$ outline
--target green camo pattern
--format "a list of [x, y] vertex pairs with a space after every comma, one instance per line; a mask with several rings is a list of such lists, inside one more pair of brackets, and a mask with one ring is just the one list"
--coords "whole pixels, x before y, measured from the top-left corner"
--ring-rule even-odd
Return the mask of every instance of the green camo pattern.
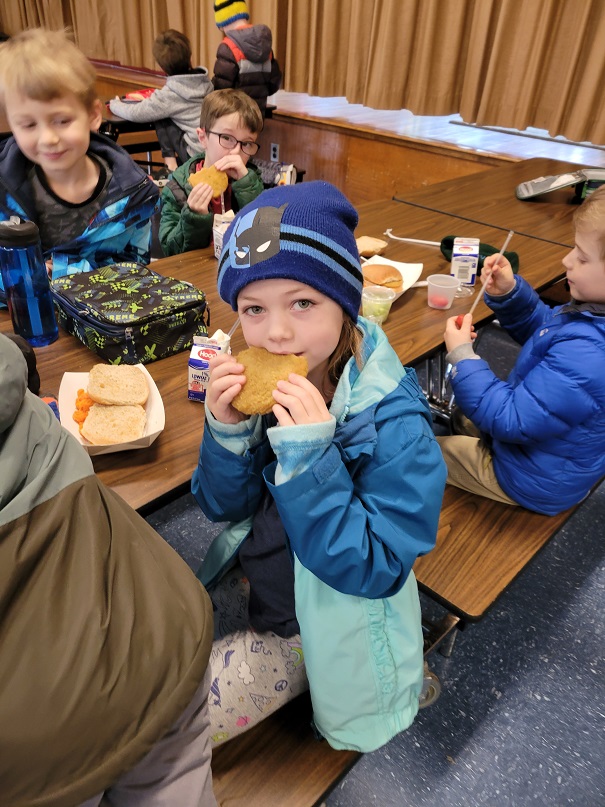
[[75, 336], [92, 351], [112, 363], [148, 363], [190, 348], [195, 334], [208, 334], [209, 312], [204, 292], [189, 283], [159, 274], [142, 265], [134, 263], [121, 263], [103, 267], [92, 272], [65, 276], [53, 281], [52, 288], [58, 323], [69, 333]]

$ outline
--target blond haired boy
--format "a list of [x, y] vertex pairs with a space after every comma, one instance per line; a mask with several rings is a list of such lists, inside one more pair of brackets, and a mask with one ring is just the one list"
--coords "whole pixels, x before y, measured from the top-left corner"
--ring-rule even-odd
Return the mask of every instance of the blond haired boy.
[[95, 133], [102, 121], [101, 106], [95, 91], [96, 70], [64, 32], [33, 29], [19, 33], [0, 46], [0, 105], [5, 111], [13, 135], [0, 144], [0, 221], [15, 215], [35, 222], [39, 226], [44, 256], [52, 266], [52, 277], [86, 271], [118, 261], [136, 261], [148, 264], [151, 232], [150, 220], [158, 205], [158, 192], [153, 183], [125, 151], [107, 138]]
[[572, 300], [554, 309], [545, 304], [523, 278], [514, 274], [507, 259], [489, 256], [484, 265], [491, 274], [486, 284], [486, 301], [504, 328], [523, 347], [507, 380], [499, 380], [472, 348], [471, 316], [467, 314], [459, 330], [454, 316], [448, 320], [444, 337], [452, 367], [451, 382], [458, 406], [476, 428], [474, 436], [460, 434], [438, 438], [448, 467], [448, 483], [493, 499], [553, 516], [583, 500], [605, 472], [605, 188], [598, 189], [575, 212], [575, 247], [562, 259]]
[[[162, 192], [162, 205], [159, 236], [164, 255], [173, 255], [208, 246], [211, 242], [214, 215], [230, 210], [237, 211], [257, 197], [264, 189], [260, 173], [256, 167], [247, 163], [257, 152], [259, 147], [257, 139], [263, 127], [263, 119], [257, 104], [242, 91], [227, 89], [211, 92], [205, 97], [201, 109], [200, 126], [197, 130], [201, 151], [177, 169]], [[203, 183], [192, 186], [188, 178], [202, 167], [212, 165], [228, 174], [229, 180], [227, 190], [219, 197], [213, 198], [212, 187]]]

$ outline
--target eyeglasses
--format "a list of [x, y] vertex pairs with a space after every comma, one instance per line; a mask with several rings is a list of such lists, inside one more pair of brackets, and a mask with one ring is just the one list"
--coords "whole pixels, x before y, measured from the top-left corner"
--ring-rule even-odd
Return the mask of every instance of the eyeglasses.
[[243, 153], [249, 156], [253, 156], [256, 155], [261, 145], [252, 141], [241, 141], [228, 134], [206, 130], [206, 134], [213, 134], [217, 136], [219, 140], [219, 144], [226, 149], [234, 149], [238, 143], [239, 144]]

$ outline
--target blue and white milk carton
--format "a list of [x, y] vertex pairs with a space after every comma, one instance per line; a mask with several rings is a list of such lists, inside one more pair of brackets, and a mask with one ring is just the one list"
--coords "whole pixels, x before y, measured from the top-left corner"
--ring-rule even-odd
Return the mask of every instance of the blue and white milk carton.
[[210, 338], [195, 334], [188, 364], [188, 399], [204, 403], [209, 379], [209, 363], [212, 358], [221, 352], [230, 353], [230, 337], [219, 329]]

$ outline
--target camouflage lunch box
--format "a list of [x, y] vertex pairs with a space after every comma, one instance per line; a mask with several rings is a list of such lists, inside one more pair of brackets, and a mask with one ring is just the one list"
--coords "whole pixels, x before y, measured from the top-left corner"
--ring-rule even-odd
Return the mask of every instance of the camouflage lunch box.
[[206, 334], [209, 323], [209, 311], [204, 292], [187, 282], [158, 274], [146, 266], [133, 263], [118, 263], [89, 272], [64, 276], [52, 281], [51, 286], [58, 323], [69, 333], [75, 336], [89, 349], [111, 363], [146, 364], [190, 348], [195, 334]]

